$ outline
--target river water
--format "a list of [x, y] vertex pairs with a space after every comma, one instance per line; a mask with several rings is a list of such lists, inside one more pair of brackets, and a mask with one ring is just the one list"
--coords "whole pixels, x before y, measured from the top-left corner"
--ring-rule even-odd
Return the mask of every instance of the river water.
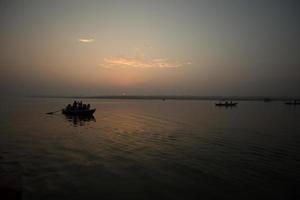
[[285, 105], [281, 102], [251, 102], [243, 101], [235, 108], [216, 108], [213, 101], [171, 100], [107, 100], [87, 99], [83, 101], [98, 109], [92, 118], [69, 118], [59, 113], [48, 115], [44, 113], [56, 110], [71, 102], [73, 99], [53, 98], [25, 98], [19, 99], [5, 98], [1, 100], [0, 113], [0, 187], [11, 188], [21, 192], [23, 199], [221, 199], [255, 199], [259, 198], [274, 199], [299, 199], [300, 170], [300, 107]]

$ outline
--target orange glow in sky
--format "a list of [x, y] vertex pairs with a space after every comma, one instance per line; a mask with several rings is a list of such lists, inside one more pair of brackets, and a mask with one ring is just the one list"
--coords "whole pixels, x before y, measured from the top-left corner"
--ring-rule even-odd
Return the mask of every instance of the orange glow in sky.
[[100, 65], [106, 68], [114, 68], [118, 67], [125, 68], [129, 67], [136, 68], [173, 68], [182, 67], [183, 63], [169, 60], [171, 59], [166, 58], [162, 58], [148, 59], [144, 57], [129, 57], [121, 56], [117, 57], [103, 58], [103, 63]]

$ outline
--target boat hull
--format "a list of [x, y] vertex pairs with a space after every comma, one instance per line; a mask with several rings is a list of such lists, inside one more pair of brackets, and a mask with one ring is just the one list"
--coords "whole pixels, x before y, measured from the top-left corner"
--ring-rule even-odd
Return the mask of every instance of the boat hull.
[[285, 102], [286, 105], [300, 105], [300, 102], [295, 102], [297, 103], [293, 102]]
[[64, 109], [63, 108], [62, 113], [66, 115], [79, 116], [89, 116], [93, 115], [96, 110], [97, 109], [82, 110], [68, 110]]
[[215, 103], [215, 106], [223, 106], [226, 107], [235, 106], [239, 103]]

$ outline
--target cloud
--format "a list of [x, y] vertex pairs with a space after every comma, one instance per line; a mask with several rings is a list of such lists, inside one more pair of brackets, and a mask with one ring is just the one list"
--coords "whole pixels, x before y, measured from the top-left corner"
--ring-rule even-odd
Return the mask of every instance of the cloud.
[[[167, 58], [154, 58], [152, 59], [144, 57], [134, 57], [118, 56], [120, 57], [115, 57], [103, 58], [103, 63], [99, 65], [106, 68], [176, 68], [181, 67], [185, 64], [177, 61], [173, 61]], [[189, 63], [184, 63], [187, 64], [191, 64]]]
[[90, 43], [96, 41], [92, 38], [80, 38], [79, 37], [78, 42], [86, 43]]

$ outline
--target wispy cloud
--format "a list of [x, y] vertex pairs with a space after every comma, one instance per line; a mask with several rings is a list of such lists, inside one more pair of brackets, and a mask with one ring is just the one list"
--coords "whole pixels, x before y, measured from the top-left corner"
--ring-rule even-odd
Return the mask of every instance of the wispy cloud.
[[118, 67], [125, 68], [170, 68], [175, 68], [183, 66], [183, 63], [172, 61], [166, 58], [160, 58], [150, 59], [135, 57], [129, 57], [121, 56], [117, 57], [103, 58], [103, 63], [100, 65], [106, 68], [114, 68]]
[[152, 58], [145, 56], [145, 52], [141, 52], [140, 50], [136, 53], [139, 55], [130, 57], [131, 56], [120, 56], [110, 57], [104, 58], [102, 63], [99, 65], [105, 68], [176, 68], [191, 64], [191, 62], [181, 62], [172, 60], [168, 58], [162, 57], [164, 58]]
[[79, 37], [78, 42], [86, 43], [90, 43], [96, 41], [92, 38], [80, 38]]

